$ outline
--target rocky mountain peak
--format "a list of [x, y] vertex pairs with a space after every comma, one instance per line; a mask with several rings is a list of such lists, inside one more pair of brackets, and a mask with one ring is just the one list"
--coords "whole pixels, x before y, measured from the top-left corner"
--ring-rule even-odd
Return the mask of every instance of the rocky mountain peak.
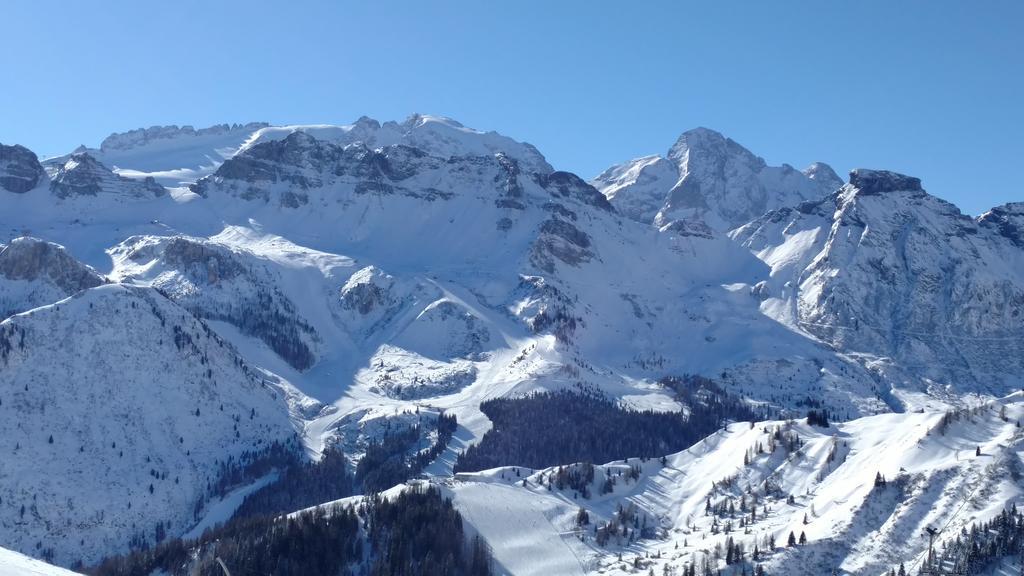
[[57, 197], [62, 199], [80, 196], [95, 196], [104, 193], [136, 198], [150, 198], [162, 196], [167, 190], [150, 177], [140, 180], [126, 178], [114, 173], [87, 151], [72, 154], [61, 163], [51, 166], [51, 190]]
[[771, 210], [821, 198], [841, 186], [842, 182], [826, 164], [817, 163], [802, 173], [789, 165], [769, 166], [764, 160], [733, 140], [711, 129], [701, 127], [683, 132], [664, 157], [652, 156], [640, 158], [612, 167], [593, 180], [592, 184], [605, 195], [616, 209], [630, 218], [661, 227], [678, 220], [688, 220], [719, 231], [731, 230], [748, 222]]
[[21, 145], [15, 145], [11, 146], [0, 144], [0, 188], [15, 193], [24, 193], [36, 187], [41, 179], [45, 177], [45, 173], [35, 153]]
[[883, 170], [855, 169], [850, 172], [849, 182], [852, 187], [857, 189], [861, 195], [875, 195], [890, 192], [904, 191], [913, 192], [923, 192], [920, 179], [890, 171]]
[[718, 132], [704, 127], [700, 127], [684, 132], [670, 149], [667, 157], [678, 164], [682, 170], [693, 169], [691, 166], [696, 163], [717, 165], [724, 162], [728, 158], [732, 158], [756, 170], [765, 166], [765, 161], [738, 143]]
[[821, 184], [829, 190], [836, 190], [842, 186], [844, 182], [830, 165], [823, 162], [814, 162], [801, 172], [810, 179]]

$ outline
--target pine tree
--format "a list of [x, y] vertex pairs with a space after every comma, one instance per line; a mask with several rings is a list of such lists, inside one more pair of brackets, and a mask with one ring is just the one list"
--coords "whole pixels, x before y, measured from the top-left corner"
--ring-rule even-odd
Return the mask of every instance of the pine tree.
[[796, 545], [796, 539], [795, 534], [791, 531], [788, 538], [788, 547], [792, 547]]

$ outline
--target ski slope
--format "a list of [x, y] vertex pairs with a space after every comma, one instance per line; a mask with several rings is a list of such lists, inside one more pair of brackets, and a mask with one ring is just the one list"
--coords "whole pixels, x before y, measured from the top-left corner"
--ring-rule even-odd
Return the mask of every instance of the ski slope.
[[[1022, 467], [1019, 454], [1024, 438], [1016, 423], [1024, 414], [1024, 396], [1018, 394], [969, 412], [940, 432], [941, 413], [877, 415], [823, 428], [782, 421], [734, 424], [683, 452], [668, 456], [664, 467], [658, 460], [617, 462], [598, 467], [592, 498], [584, 499], [571, 490], [549, 490], [543, 480], [557, 469], [500, 468], [443, 481], [469, 524], [496, 546], [495, 559], [512, 575], [563, 573], [633, 574], [635, 560], [658, 573], [708, 558], [723, 569], [726, 564], [714, 560], [714, 550], [730, 537], [745, 545], [748, 553], [758, 544], [762, 553], [760, 562], [770, 574], [838, 574], [880, 575], [904, 561], [908, 567], [921, 560], [928, 547], [922, 531], [930, 526], [941, 530], [937, 546], [974, 522], [990, 518], [1012, 503], [1021, 503], [1022, 489], [1013, 474]], [[656, 528], [650, 538], [599, 545], [594, 542], [593, 523], [610, 520], [619, 505], [636, 505], [639, 515]], [[709, 496], [715, 502], [757, 498], [757, 521], [728, 533], [712, 527], [715, 520], [705, 512]], [[744, 453], [766, 439], [765, 430], [777, 427], [798, 434], [803, 447], [791, 453], [758, 454], [745, 466]], [[607, 472], [619, 480], [611, 494], [598, 495], [600, 482]], [[806, 534], [808, 544], [787, 549], [788, 533]], [[588, 512], [592, 525], [581, 530], [574, 521], [580, 506]], [[617, 475], [638, 464], [640, 476], [633, 482]], [[719, 526], [750, 516], [749, 512], [718, 517]], [[875, 487], [875, 476], [880, 473], [888, 480], [885, 487]], [[776, 540], [774, 550], [764, 544], [770, 535]], [[1006, 406], [1007, 422], [998, 414]], [[767, 494], [765, 481], [774, 487]]]

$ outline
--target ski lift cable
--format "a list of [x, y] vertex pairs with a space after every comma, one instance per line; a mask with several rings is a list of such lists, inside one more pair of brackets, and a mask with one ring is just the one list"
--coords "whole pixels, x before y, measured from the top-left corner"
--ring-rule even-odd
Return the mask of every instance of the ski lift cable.
[[[980, 489], [983, 483], [979, 478], [979, 482], [976, 485], [953, 514], [942, 527], [942, 528], [935, 532], [935, 535], [942, 534], [963, 509], [971, 500], [976, 492]], [[923, 557], [917, 566], [919, 571], [923, 567], [926, 561], [928, 560], [931, 549], [930, 549], [924, 553], [924, 559]]]

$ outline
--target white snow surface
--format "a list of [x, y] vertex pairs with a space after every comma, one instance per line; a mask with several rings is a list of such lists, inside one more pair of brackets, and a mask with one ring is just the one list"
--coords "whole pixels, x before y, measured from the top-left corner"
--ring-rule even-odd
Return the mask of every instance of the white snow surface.
[[75, 576], [79, 573], [70, 571], [0, 547], [0, 576]]

